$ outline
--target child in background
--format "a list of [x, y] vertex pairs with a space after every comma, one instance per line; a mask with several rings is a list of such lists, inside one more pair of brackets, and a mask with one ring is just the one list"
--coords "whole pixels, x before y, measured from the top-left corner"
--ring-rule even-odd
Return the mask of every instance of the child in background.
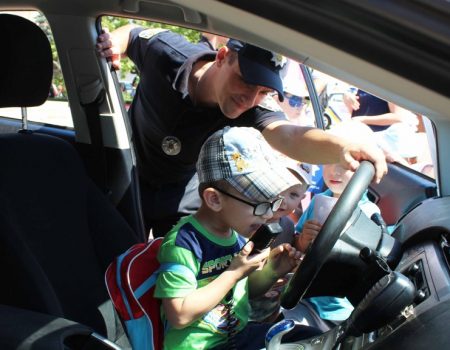
[[[203, 204], [195, 214], [184, 218], [166, 235], [159, 252], [158, 259], [161, 263], [174, 263], [183, 268], [183, 273], [163, 272], [159, 275], [154, 296], [162, 299], [163, 315], [168, 321], [169, 327], [165, 335], [164, 349], [260, 349], [264, 347], [264, 335], [273, 324], [267, 323], [248, 323], [249, 296], [257, 296], [265, 293], [278, 279], [299, 265], [300, 255], [290, 244], [282, 244], [271, 251], [267, 249], [260, 253], [249, 256], [254, 243], [245, 241], [278, 210], [283, 200], [278, 194], [298, 183], [297, 179], [284, 167], [273, 158], [273, 152], [258, 130], [251, 128], [226, 127], [210, 136], [202, 147], [197, 163], [197, 170], [200, 184], [199, 189]], [[284, 342], [294, 341], [319, 334], [317, 329], [298, 325], [282, 338]]]
[[[328, 296], [321, 296], [306, 299], [301, 301], [297, 307], [292, 310], [285, 310], [284, 314], [286, 318], [292, 318], [296, 319], [302, 323], [314, 326], [325, 331], [337, 324], [348, 318], [353, 310], [353, 305], [345, 298], [340, 298]], [[295, 241], [295, 247], [306, 254], [309, 247], [321, 229], [322, 224], [313, 218], [314, 208], [317, 196], [314, 196], [309, 206], [303, 214], [296, 226], [297, 235]], [[323, 166], [323, 179], [328, 188], [322, 195], [337, 198], [341, 195], [354, 173], [354, 172], [344, 169], [338, 164], [328, 164]], [[354, 142], [358, 137], [366, 142], [374, 142], [373, 133], [368, 126], [356, 121], [349, 121], [338, 124], [333, 128], [328, 131], [329, 132], [342, 137], [351, 137]], [[379, 208], [367, 198], [367, 191], [362, 197], [358, 204], [361, 210], [370, 218], [375, 212], [380, 213]], [[301, 315], [302, 320], [297, 316]]]
[[[284, 199], [279, 209], [273, 213], [272, 219], [268, 220], [269, 223], [278, 222], [283, 230], [276, 238], [270, 247], [274, 248], [285, 243], [294, 244], [295, 229], [293, 220], [288, 216], [298, 207], [310, 184], [309, 174], [301, 168], [298, 162], [282, 157], [287, 169], [298, 178], [299, 183], [280, 193]], [[287, 278], [280, 278], [272, 288], [262, 296], [250, 299], [250, 304], [251, 310], [250, 315], [250, 319], [254, 321], [264, 321], [268, 322], [276, 320], [280, 312], [280, 303], [281, 291], [287, 282]]]

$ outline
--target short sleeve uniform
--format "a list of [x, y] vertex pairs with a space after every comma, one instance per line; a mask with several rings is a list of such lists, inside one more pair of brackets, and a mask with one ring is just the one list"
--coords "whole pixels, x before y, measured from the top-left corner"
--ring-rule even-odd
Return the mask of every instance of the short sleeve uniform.
[[[227, 268], [235, 254], [237, 254], [245, 243], [244, 239], [235, 232], [228, 238], [219, 238], [207, 232], [193, 216], [189, 216], [182, 219], [166, 236], [161, 246], [158, 258], [161, 263], [174, 263], [183, 265], [191, 270], [192, 274], [169, 272], [161, 273], [156, 283], [155, 298], [182, 298], [211, 282]], [[164, 338], [164, 349], [208, 349], [227, 342], [227, 329], [228, 321], [233, 322], [237, 331], [241, 330], [246, 326], [248, 319], [248, 305], [247, 278], [238, 282], [232, 290], [233, 306], [233, 315], [230, 319], [226, 310], [224, 300], [202, 317], [185, 328], [181, 329], [169, 328]]]
[[195, 165], [201, 146], [208, 136], [225, 126], [252, 126], [262, 130], [273, 121], [287, 119], [281, 111], [276, 111], [261, 107], [255, 107], [235, 119], [226, 118], [218, 107], [206, 107], [193, 105], [188, 93], [188, 78], [194, 63], [200, 60], [211, 61], [215, 59], [216, 52], [208, 49], [204, 44], [194, 44], [186, 41], [184, 37], [173, 32], [150, 29], [136, 28], [131, 31], [127, 54], [139, 69], [140, 81], [135, 97], [129, 111], [137, 156], [139, 174], [151, 185], [180, 182], [190, 178], [195, 171]]

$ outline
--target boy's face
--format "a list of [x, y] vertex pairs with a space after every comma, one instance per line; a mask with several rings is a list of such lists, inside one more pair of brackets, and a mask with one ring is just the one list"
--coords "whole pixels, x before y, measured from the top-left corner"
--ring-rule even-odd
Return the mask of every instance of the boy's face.
[[[261, 216], [256, 216], [253, 214], [254, 208], [250, 205], [230, 197], [223, 193], [219, 193], [222, 199], [222, 209], [221, 211], [222, 217], [226, 224], [241, 235], [247, 238], [251, 236], [260, 226], [272, 218], [273, 214], [271, 210], [268, 210], [267, 213]], [[227, 188], [227, 192], [246, 201], [256, 204], [257, 203], [242, 195], [236, 190], [232, 188]]]
[[353, 171], [345, 169], [339, 164], [327, 164], [323, 166], [323, 174], [324, 182], [333, 193], [333, 194], [338, 196], [341, 195], [354, 173]]
[[274, 214], [270, 221], [275, 221], [283, 217], [288, 215], [294, 211], [299, 205], [304, 196], [303, 186], [299, 184], [289, 188], [281, 193], [280, 192], [280, 196], [284, 197], [283, 201], [280, 207]]

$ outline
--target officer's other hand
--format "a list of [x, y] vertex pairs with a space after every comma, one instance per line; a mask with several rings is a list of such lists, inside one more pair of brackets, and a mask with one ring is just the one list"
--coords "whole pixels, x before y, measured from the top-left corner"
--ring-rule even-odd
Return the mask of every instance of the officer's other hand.
[[116, 41], [115, 37], [110, 33], [107, 28], [102, 29], [102, 33], [98, 36], [97, 40], [96, 49], [100, 56], [105, 58], [111, 60], [112, 66], [115, 69], [120, 69], [120, 58], [121, 58], [119, 45]]

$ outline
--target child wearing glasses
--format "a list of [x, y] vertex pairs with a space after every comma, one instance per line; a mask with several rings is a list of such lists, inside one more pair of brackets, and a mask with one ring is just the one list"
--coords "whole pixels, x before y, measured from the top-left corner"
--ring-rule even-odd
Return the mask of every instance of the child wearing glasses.
[[[253, 243], [246, 241], [260, 226], [270, 219], [283, 202], [280, 193], [299, 182], [276, 158], [273, 152], [258, 130], [251, 128], [227, 127], [211, 135], [202, 147], [197, 163], [197, 170], [200, 184], [198, 189], [203, 203], [195, 214], [184, 218], [166, 235], [159, 252], [158, 258], [161, 263], [176, 263], [183, 267], [184, 273], [164, 272], [159, 275], [154, 296], [162, 299], [163, 313], [169, 325], [164, 342], [164, 349], [260, 349], [264, 347], [264, 336], [272, 323], [248, 323], [249, 297], [263, 294], [280, 278], [297, 266], [301, 255], [290, 244], [283, 244], [272, 250], [267, 249], [258, 254], [249, 256]], [[282, 339], [289, 342], [320, 334], [314, 327], [297, 326]]]

